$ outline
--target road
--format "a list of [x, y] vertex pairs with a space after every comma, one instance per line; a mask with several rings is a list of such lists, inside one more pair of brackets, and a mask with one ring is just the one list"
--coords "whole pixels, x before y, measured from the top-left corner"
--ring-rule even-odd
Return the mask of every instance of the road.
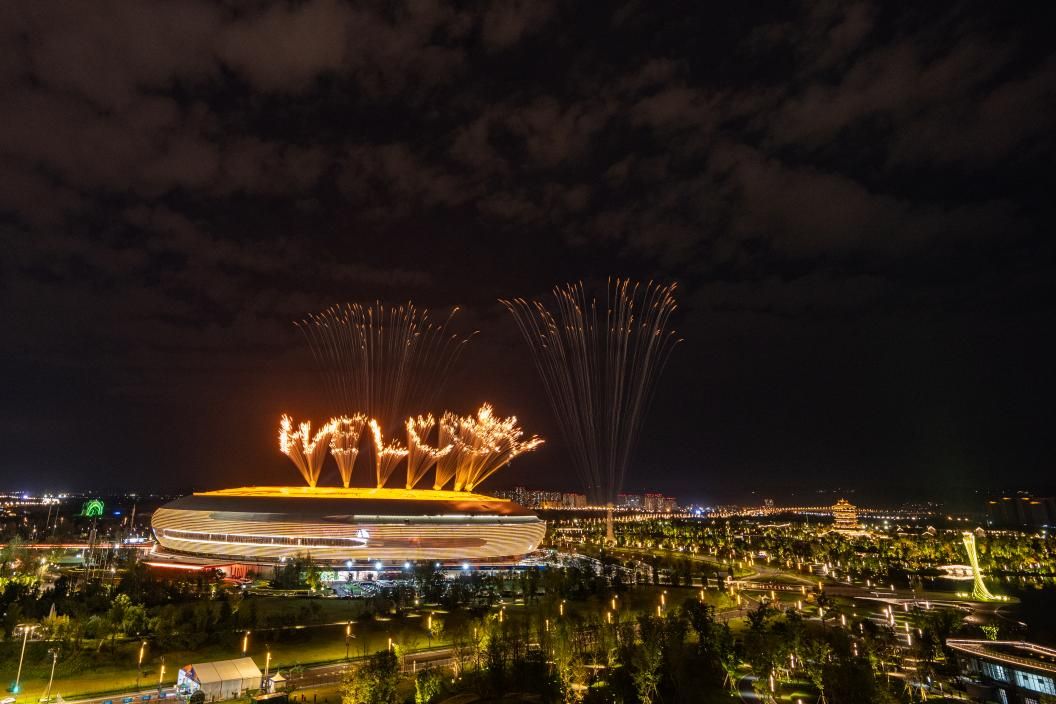
[[[156, 687], [127, 692], [73, 700], [65, 700], [67, 704], [138, 704], [179, 699], [174, 687], [166, 686], [160, 690]], [[353, 658], [352, 660], [314, 666], [304, 668], [303, 672], [289, 681], [299, 690], [338, 684], [349, 665], [363, 662], [364, 658]], [[404, 671], [409, 673], [424, 669], [454, 666], [453, 648], [445, 647], [410, 653], [404, 657]]]

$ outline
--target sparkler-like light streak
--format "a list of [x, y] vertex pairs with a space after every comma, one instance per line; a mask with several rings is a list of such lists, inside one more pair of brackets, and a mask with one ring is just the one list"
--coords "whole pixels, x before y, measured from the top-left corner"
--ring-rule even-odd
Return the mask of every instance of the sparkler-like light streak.
[[588, 296], [581, 282], [553, 288], [555, 307], [554, 313], [541, 302], [518, 299], [500, 301], [512, 314], [533, 353], [534, 361], [590, 499], [612, 506], [622, 486], [629, 461], [657, 380], [679, 339], [667, 326], [675, 309], [675, 285], [643, 284], [621, 279], [609, 279], [604, 310], [593, 296]]
[[381, 428], [377, 420], [371, 419], [368, 423], [374, 442], [377, 487], [382, 488], [401, 460], [407, 456], [408, 452], [407, 448], [400, 446], [398, 441], [394, 440], [388, 445], [384, 444]]
[[460, 456], [463, 451], [463, 445], [455, 443], [461, 418], [452, 412], [445, 412], [441, 417], [439, 423], [439, 446], [444, 447], [451, 446], [451, 450], [438, 460], [434, 477], [434, 489], [441, 490], [454, 478], [457, 471]]
[[435, 464], [437, 468], [434, 488], [440, 489], [454, 478], [456, 491], [471, 491], [482, 481], [520, 454], [533, 450], [544, 441], [535, 436], [522, 441], [523, 431], [516, 425], [517, 417], [501, 418], [495, 416], [491, 406], [485, 403], [475, 416], [461, 417], [449, 412], [441, 416], [439, 438], [442, 446], [435, 448], [428, 445], [428, 437], [437, 423], [432, 415], [412, 417], [405, 422], [408, 444], [405, 448], [396, 439], [386, 444], [380, 423], [361, 414], [332, 418], [312, 435], [309, 421], [299, 424], [295, 429], [291, 416], [283, 415], [280, 422], [279, 449], [290, 458], [311, 489], [317, 486], [328, 447], [335, 458], [344, 487], [349, 488], [353, 469], [359, 453], [359, 439], [365, 427], [369, 429], [374, 451], [377, 488], [382, 489], [401, 461], [407, 460], [406, 489], [412, 489]]
[[326, 455], [329, 439], [333, 429], [331, 423], [324, 424], [312, 437], [310, 421], [299, 424], [294, 432], [292, 419], [284, 413], [280, 422], [279, 442], [280, 450], [291, 459], [310, 487], [316, 487]]
[[359, 440], [367, 418], [361, 414], [331, 419], [330, 424], [332, 431], [330, 438], [330, 452], [336, 461], [341, 479], [344, 487], [349, 487], [354, 466], [359, 453]]
[[466, 416], [451, 424], [452, 442], [455, 447], [456, 457], [454, 476], [455, 480], [454, 489], [472, 491], [475, 486], [520, 454], [533, 450], [544, 442], [536, 436], [522, 441], [523, 431], [517, 425], [517, 417], [498, 418], [489, 404], [484, 404], [478, 411], [476, 416]]
[[428, 445], [427, 440], [437, 422], [431, 413], [427, 415], [408, 418], [405, 424], [407, 432], [407, 476], [406, 489], [412, 489], [441, 458], [446, 456], [454, 449], [452, 444], [435, 448]]
[[470, 336], [463, 336], [449, 332], [449, 326], [458, 309], [454, 309], [442, 324], [429, 323], [429, 314], [410, 303], [388, 306], [376, 301], [372, 304], [351, 303], [336, 305], [297, 323], [307, 340], [319, 367], [335, 408], [346, 415], [361, 411], [378, 420], [383, 428], [393, 428], [397, 420], [411, 415], [410, 402], [429, 407], [435, 399]]

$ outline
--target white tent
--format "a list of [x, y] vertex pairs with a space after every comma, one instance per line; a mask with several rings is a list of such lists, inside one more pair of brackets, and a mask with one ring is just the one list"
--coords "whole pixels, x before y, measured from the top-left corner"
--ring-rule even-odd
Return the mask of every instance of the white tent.
[[247, 690], [256, 690], [260, 688], [262, 673], [250, 657], [187, 665], [180, 669], [177, 682], [178, 688], [191, 692], [200, 689], [208, 701], [227, 699], [239, 696]]

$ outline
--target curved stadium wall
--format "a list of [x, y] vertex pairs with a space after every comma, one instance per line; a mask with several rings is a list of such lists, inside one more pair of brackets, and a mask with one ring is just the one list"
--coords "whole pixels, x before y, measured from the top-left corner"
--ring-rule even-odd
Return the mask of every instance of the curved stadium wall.
[[545, 522], [511, 501], [466, 492], [388, 489], [353, 489], [293, 487], [253, 487], [192, 494], [165, 505], [153, 513], [152, 526], [162, 554], [171, 559], [198, 562], [238, 562], [275, 565], [283, 560], [310, 554], [313, 561], [335, 565], [365, 561], [389, 564], [423, 560], [454, 564], [463, 562], [493, 564], [515, 562], [538, 547], [545, 534]]

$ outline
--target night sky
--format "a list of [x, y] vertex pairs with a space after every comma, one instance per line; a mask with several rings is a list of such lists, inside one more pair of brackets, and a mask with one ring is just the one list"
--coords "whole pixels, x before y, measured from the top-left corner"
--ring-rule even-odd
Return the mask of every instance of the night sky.
[[504, 2], [140, 2], [13, 0], [0, 4], [0, 483], [5, 488], [183, 488], [300, 481], [274, 441], [281, 412], [324, 421], [329, 411], [309, 353], [292, 321], [339, 301], [412, 301], [441, 313], [459, 304], [459, 329], [479, 331], [445, 394], [445, 406], [466, 413], [486, 399], [550, 441], [488, 484], [576, 487], [571, 465], [523, 342], [498, 297], [543, 295], [553, 284], [582, 279], [601, 285], [610, 274], [679, 283], [681, 345], [662, 380], [626, 485], [704, 500], [839, 486], [932, 493], [954, 486], [1026, 486], [1046, 483], [1054, 469], [1054, 201], [1055, 12], [1021, 4], [888, 3]]

